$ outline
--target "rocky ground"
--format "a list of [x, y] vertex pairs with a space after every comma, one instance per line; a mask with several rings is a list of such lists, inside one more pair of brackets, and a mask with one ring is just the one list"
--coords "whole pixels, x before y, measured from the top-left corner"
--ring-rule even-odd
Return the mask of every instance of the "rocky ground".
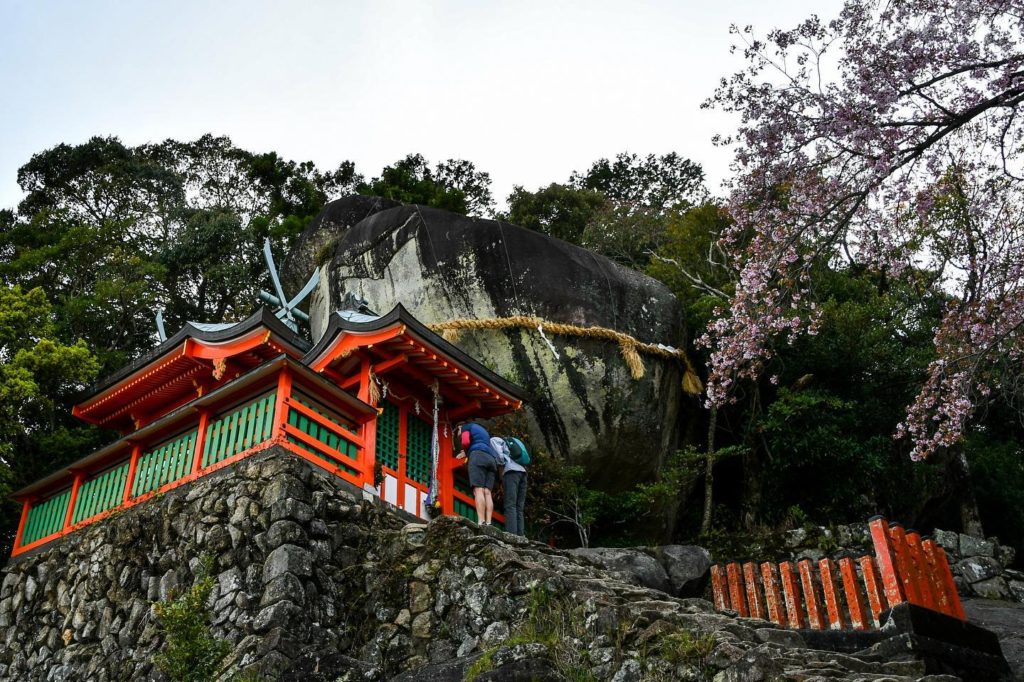
[[[682, 548], [569, 553], [450, 517], [417, 524], [289, 453], [273, 448], [231, 468], [120, 513], [8, 564], [0, 581], [0, 680], [91, 680], [162, 679], [152, 658], [166, 642], [152, 604], [195, 580], [203, 553], [212, 561], [217, 582], [212, 598], [215, 634], [232, 645], [224, 681], [241, 672], [262, 679], [309, 680], [611, 680], [615, 682], [650, 680], [917, 680], [926, 674], [922, 664], [897, 654], [868, 650], [855, 656], [811, 650], [798, 634], [761, 621], [718, 612], [704, 599], [669, 595], [699, 590], [693, 576], [708, 559], [699, 550]], [[1019, 622], [985, 604], [971, 608], [976, 618], [989, 619], [1019, 651]], [[663, 589], [641, 586], [640, 574]]]
[[968, 599], [963, 602], [964, 609], [969, 620], [996, 633], [999, 638], [1003, 654], [1013, 670], [1017, 680], [1024, 680], [1024, 605], [1003, 600], [981, 599]]

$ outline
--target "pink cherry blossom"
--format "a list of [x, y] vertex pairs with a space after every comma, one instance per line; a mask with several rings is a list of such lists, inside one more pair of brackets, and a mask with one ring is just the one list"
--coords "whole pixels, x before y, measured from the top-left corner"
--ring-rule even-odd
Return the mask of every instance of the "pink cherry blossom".
[[775, 30], [758, 39], [751, 28], [732, 28], [748, 66], [725, 80], [707, 104], [738, 115], [739, 127], [733, 135], [716, 140], [735, 151], [728, 206], [734, 222], [722, 239], [737, 269], [737, 286], [729, 307], [716, 317], [699, 341], [711, 350], [707, 404], [724, 405], [738, 381], [758, 379], [773, 356], [775, 345], [815, 331], [819, 320], [813, 300], [812, 264], [823, 259], [873, 268], [892, 280], [928, 271], [950, 296], [949, 308], [934, 337], [937, 357], [897, 434], [912, 439], [915, 460], [958, 442], [978, 406], [995, 392], [1010, 395], [1003, 377], [1020, 370], [1024, 352], [1024, 110], [1024, 0], [902, 0], [898, 2], [847, 1], [838, 18], [826, 23], [814, 16], [792, 30]]

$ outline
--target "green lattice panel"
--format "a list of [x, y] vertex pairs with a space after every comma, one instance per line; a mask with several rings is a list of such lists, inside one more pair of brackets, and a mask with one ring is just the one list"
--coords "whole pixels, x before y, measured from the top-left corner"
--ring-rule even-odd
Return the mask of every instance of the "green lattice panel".
[[265, 441], [271, 437], [275, 405], [275, 392], [249, 403], [241, 406], [211, 422], [207, 428], [202, 461], [203, 467], [215, 464]]
[[377, 418], [376, 439], [376, 459], [381, 465], [397, 471], [398, 465], [399, 423], [399, 409], [390, 402], [386, 402], [383, 411]]
[[468, 473], [465, 467], [455, 470], [453, 480], [455, 490], [462, 493], [472, 498], [473, 493], [468, 480]]
[[406, 477], [425, 485], [429, 484], [431, 473], [431, 438], [432, 426], [410, 414], [408, 418], [407, 433], [407, 444]]
[[72, 523], [76, 523], [118, 506], [122, 503], [129, 465], [127, 460], [122, 463], [94, 476], [88, 481], [83, 483], [79, 488], [72, 517]]
[[454, 512], [458, 515], [476, 522], [478, 519], [474, 506], [466, 503], [458, 499], [454, 499]]
[[24, 546], [55, 533], [63, 528], [70, 497], [70, 487], [52, 496], [46, 500], [33, 504], [28, 512], [22, 536], [21, 545]]
[[190, 473], [197, 431], [193, 430], [140, 455], [131, 496], [139, 496], [155, 490], [166, 484], [177, 480]]
[[[339, 434], [352, 430], [338, 423], [327, 411], [318, 405], [299, 396], [292, 398], [321, 415], [335, 427], [336, 431], [312, 420], [296, 410], [289, 410], [288, 417], [289, 424], [327, 446], [344, 454], [354, 460], [357, 459], [357, 447]], [[305, 442], [289, 435], [288, 440], [294, 444], [324, 460], [338, 465], [353, 475], [357, 475], [358, 471], [344, 462], [340, 462]]]

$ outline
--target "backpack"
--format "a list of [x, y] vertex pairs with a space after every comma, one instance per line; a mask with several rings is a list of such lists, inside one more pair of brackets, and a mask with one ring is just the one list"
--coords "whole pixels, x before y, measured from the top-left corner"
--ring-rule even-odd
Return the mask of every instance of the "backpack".
[[508, 448], [510, 459], [514, 462], [522, 466], [527, 466], [531, 463], [531, 459], [525, 446], [518, 438], [503, 438]]

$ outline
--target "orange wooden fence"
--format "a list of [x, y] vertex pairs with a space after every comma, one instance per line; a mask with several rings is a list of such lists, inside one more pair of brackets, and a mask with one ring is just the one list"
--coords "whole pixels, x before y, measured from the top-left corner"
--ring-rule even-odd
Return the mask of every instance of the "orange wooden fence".
[[862, 556], [857, 560], [847, 557], [835, 562], [827, 557], [816, 562], [806, 559], [797, 562], [728, 564], [711, 566], [711, 584], [715, 607], [721, 610], [734, 610], [742, 616], [765, 619], [784, 627], [796, 629], [878, 629], [883, 611], [902, 603], [911, 603], [961, 620], [965, 618], [946, 554], [934, 540], [875, 516], [868, 522], [875, 556]]

